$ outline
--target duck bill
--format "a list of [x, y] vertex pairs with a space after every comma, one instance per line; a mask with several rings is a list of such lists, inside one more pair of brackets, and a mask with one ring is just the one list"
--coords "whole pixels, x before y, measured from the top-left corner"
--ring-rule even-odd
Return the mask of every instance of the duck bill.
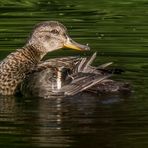
[[65, 44], [64, 45], [65, 48], [69, 48], [81, 51], [86, 51], [91, 49], [86, 45], [83, 45], [78, 43], [74, 41], [70, 38], [67, 38], [67, 40]]

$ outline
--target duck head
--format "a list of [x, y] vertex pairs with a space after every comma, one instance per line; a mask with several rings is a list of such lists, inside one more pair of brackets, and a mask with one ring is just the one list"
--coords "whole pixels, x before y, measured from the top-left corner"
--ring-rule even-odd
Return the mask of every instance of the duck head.
[[27, 43], [27, 45], [35, 45], [35, 47], [39, 47], [36, 49], [43, 53], [47, 53], [61, 48], [69, 48], [79, 50], [89, 50], [90, 48], [88, 46], [84, 45], [82, 45], [74, 41], [69, 37], [66, 27], [62, 24], [56, 21], [47, 21], [36, 25]]

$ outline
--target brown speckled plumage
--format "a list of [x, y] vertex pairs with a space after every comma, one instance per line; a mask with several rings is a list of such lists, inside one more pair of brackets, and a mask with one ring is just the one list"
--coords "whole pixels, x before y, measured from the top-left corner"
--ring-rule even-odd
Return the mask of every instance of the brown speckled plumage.
[[85, 90], [93, 92], [110, 92], [124, 90], [126, 89], [121, 89], [128, 86], [126, 85], [121, 85], [125, 83], [116, 83], [116, 81], [111, 80], [107, 79], [112, 75], [105, 68], [111, 64], [111, 63], [104, 64], [98, 67], [92, 67], [91, 64], [96, 57], [96, 53], [93, 54], [92, 57], [84, 58], [79, 58], [71, 57], [51, 59], [46, 61], [41, 61], [42, 58], [49, 52], [65, 47], [74, 49], [79, 50], [89, 50], [89, 46], [82, 45], [75, 42], [68, 36], [66, 27], [59, 22], [53, 21], [47, 21], [36, 25], [31, 34], [26, 44], [22, 48], [18, 49], [7, 56], [4, 60], [0, 62], [0, 95], [13, 95], [20, 91], [25, 97], [31, 96], [44, 97], [44, 98], [53, 96], [51, 95], [56, 95], [61, 94], [65, 96], [74, 95]]
[[43, 56], [49, 52], [65, 47], [81, 50], [89, 50], [88, 46], [81, 45], [75, 42], [69, 37], [67, 33], [67, 29], [61, 23], [54, 21], [46, 21], [36, 25], [34, 29], [25, 46], [24, 47], [17, 50], [8, 55], [4, 60], [0, 62], [0, 94], [3, 95], [13, 95], [17, 93], [19, 84], [23, 81], [26, 76], [26, 74], [33, 70], [43, 57]]
[[1, 81], [0, 88], [0, 94], [5, 95], [11, 95], [16, 93], [17, 91], [17, 87], [20, 82], [25, 78], [26, 73], [28, 73], [39, 61], [39, 56], [36, 52], [34, 48], [31, 46], [27, 46], [29, 47], [25, 47], [14, 52], [7, 56], [0, 64], [0, 83]]

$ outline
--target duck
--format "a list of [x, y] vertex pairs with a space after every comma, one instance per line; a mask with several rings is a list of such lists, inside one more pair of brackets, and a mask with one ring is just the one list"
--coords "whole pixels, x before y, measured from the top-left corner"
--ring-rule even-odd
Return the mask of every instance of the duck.
[[44, 22], [38, 23], [34, 28], [27, 41], [23, 47], [18, 49], [11, 53], [5, 58], [0, 62], [0, 80], [1, 84], [0, 85], [0, 95], [14, 95], [18, 93], [19, 93], [20, 89], [19, 90], [20, 85], [23, 81], [28, 73], [29, 73], [40, 63], [42, 59], [47, 53], [63, 48], [69, 48], [77, 50], [84, 51], [90, 50], [90, 49], [87, 45], [83, 45], [78, 43], [71, 39], [68, 33], [67, 29], [64, 25], [57, 21], [46, 21]]
[[24, 46], [9, 54], [5, 59], [0, 62], [0, 83], [1, 81], [0, 90], [0, 95], [15, 95], [20, 94], [26, 97], [39, 97], [44, 98], [72, 96], [85, 91], [89, 92], [98, 93], [104, 93], [121, 92], [122, 90], [126, 90], [127, 86], [125, 83], [120, 83], [115, 81], [111, 79], [111, 76], [116, 73], [107, 69], [113, 62], [103, 64], [99, 66], [91, 66], [96, 57], [97, 53], [93, 53], [91, 56], [85, 57], [77, 57], [73, 56], [67, 57], [55, 58], [46, 60], [42, 60], [45, 55], [50, 52], [64, 48], [68, 48], [77, 50], [82, 51], [89, 51], [90, 47], [87, 45], [85, 45], [75, 42], [68, 34], [67, 28], [64, 25], [57, 21], [46, 21], [40, 23], [35, 26], [26, 43]]

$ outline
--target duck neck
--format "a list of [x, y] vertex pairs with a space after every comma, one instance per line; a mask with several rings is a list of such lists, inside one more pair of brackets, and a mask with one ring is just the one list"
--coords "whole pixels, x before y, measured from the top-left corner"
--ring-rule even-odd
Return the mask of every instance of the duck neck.
[[25, 47], [24, 45], [22, 52], [25, 57], [29, 59], [27, 60], [30, 60], [34, 63], [36, 64], [44, 57], [46, 53], [42, 52], [37, 49], [40, 48], [35, 46], [35, 45], [26, 45]]

